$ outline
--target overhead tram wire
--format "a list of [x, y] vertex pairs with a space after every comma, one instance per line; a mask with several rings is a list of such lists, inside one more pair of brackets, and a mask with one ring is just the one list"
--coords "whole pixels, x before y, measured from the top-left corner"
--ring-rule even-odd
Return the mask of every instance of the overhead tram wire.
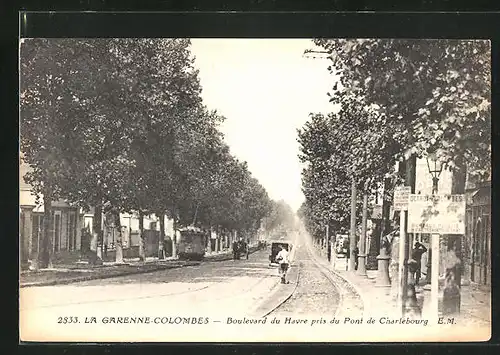
[[[306, 50], [305, 50], [303, 54], [303, 57], [309, 59], [329, 59], [329, 57], [330, 53], [326, 51], [307, 50]], [[311, 53], [324, 54], [323, 56], [308, 55]]]

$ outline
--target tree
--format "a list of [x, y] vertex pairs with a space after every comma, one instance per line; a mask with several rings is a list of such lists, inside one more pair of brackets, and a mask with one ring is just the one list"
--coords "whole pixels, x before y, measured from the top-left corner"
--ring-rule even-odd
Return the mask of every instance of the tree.
[[[163, 218], [164, 213], [174, 220], [174, 226], [198, 224], [204, 228], [213, 224], [251, 232], [268, 211], [269, 199], [265, 190], [251, 175], [246, 166], [231, 155], [218, 128], [223, 118], [215, 112], [210, 112], [202, 105], [201, 88], [187, 39], [62, 39], [58, 40], [34, 40], [23, 45], [21, 99], [22, 97], [21, 146], [25, 160], [34, 170], [25, 177], [34, 187], [34, 192], [43, 196], [46, 207], [46, 236], [50, 235], [50, 209], [52, 200], [62, 197], [82, 208], [95, 207], [94, 229], [102, 236], [99, 216], [101, 212], [111, 216], [118, 230], [116, 261], [122, 262], [120, 212], [138, 212], [141, 222], [141, 256], [144, 257], [142, 216], [155, 213], [160, 219], [162, 238], [164, 233]], [[50, 241], [47, 236], [44, 240], [44, 264], [49, 264]]]
[[267, 234], [273, 236], [277, 236], [294, 232], [296, 228], [296, 215], [290, 206], [283, 200], [277, 201], [271, 201], [270, 209], [266, 218], [264, 227]]
[[[193, 138], [200, 129], [210, 124], [201, 103], [200, 92], [201, 88], [189, 49], [190, 43], [187, 39], [146, 39], [142, 40], [122, 40], [116, 48], [115, 54], [120, 61], [122, 75], [133, 82], [128, 106], [134, 111], [139, 124], [136, 128], [132, 143], [132, 148], [136, 163], [132, 174], [139, 183], [131, 195], [132, 199], [126, 208], [142, 212], [155, 213], [160, 219], [160, 241], [164, 236], [163, 222], [165, 214], [174, 219], [176, 226], [179, 221], [179, 202], [187, 198], [187, 192], [190, 188], [190, 171], [186, 161], [193, 157], [192, 151], [196, 150]], [[141, 229], [140, 255], [144, 257], [143, 234]]]
[[97, 94], [102, 87], [96, 89], [95, 82], [101, 80], [106, 70], [98, 61], [91, 60], [90, 51], [99, 51], [102, 55], [102, 48], [96, 42], [86, 43], [71, 39], [58, 40], [30, 39], [21, 43], [21, 65], [20, 102], [21, 116], [20, 129], [22, 158], [33, 170], [24, 178], [33, 188], [33, 192], [39, 197], [43, 196], [45, 216], [44, 221], [44, 233], [42, 237], [42, 251], [39, 256], [40, 266], [45, 267], [50, 264], [51, 236], [51, 202], [64, 196], [64, 189], [73, 185], [72, 172], [72, 160], [78, 157], [82, 151], [76, 148], [78, 141], [83, 139], [81, 129], [85, 130], [87, 112], [92, 110], [102, 98]]
[[339, 85], [355, 95], [363, 98], [365, 102], [378, 105], [378, 109], [385, 114], [385, 119], [380, 121], [376, 128], [388, 125], [398, 128], [394, 133], [395, 139], [399, 141], [401, 147], [398, 153], [398, 158], [408, 158], [411, 154], [424, 155], [428, 152], [437, 152], [439, 159], [453, 170], [467, 162], [468, 170], [473, 174], [486, 174], [490, 169], [491, 145], [489, 141], [491, 121], [490, 102], [490, 45], [488, 41], [459, 40], [422, 40], [418, 41], [365, 39], [361, 40], [329, 40], [319, 39], [314, 42], [326, 49], [331, 55], [332, 65], [328, 68], [341, 76]]

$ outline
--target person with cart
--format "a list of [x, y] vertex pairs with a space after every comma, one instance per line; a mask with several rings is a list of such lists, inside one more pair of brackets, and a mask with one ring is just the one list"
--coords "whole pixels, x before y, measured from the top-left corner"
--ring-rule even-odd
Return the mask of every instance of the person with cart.
[[276, 257], [276, 259], [280, 265], [279, 270], [279, 271], [281, 275], [281, 283], [284, 284], [289, 283], [286, 281], [286, 277], [289, 266], [289, 254], [287, 250], [282, 246], [280, 245], [279, 249], [280, 249]]

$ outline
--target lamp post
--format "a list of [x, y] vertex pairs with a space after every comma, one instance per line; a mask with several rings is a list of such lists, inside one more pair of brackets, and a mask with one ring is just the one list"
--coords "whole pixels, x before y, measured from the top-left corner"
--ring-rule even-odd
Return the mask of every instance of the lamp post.
[[[429, 154], [426, 159], [429, 172], [432, 178], [432, 193], [433, 195], [438, 193], [438, 188], [439, 178], [443, 167], [441, 162], [437, 158], [435, 154]], [[429, 248], [427, 262], [427, 270], [425, 284], [431, 284], [432, 262], [432, 248]]]
[[431, 175], [433, 184], [432, 187], [432, 195], [437, 194], [438, 190], [438, 184], [440, 175], [442, 171], [443, 167], [442, 163], [438, 160], [435, 154], [429, 154], [429, 155], [426, 159], [429, 172]]
[[[431, 234], [430, 246], [428, 250], [426, 283], [428, 284], [423, 289], [427, 290], [430, 288], [429, 317], [438, 319], [437, 318], [439, 314], [439, 276], [440, 242], [440, 234]], [[432, 178], [433, 183], [432, 194], [434, 195], [438, 193], [438, 185], [439, 179], [442, 169], [442, 164], [438, 160], [434, 154], [430, 154], [427, 159], [428, 168]]]

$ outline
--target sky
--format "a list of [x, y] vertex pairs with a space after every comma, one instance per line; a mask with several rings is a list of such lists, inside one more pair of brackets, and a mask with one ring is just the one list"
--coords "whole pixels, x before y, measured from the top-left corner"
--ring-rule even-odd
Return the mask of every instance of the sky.
[[231, 151], [238, 159], [247, 161], [249, 169], [265, 188], [272, 199], [279, 200], [283, 199], [296, 211], [304, 200], [301, 190], [301, 165], [298, 158], [299, 148], [297, 141], [297, 131], [308, 119], [310, 113], [326, 113], [333, 110], [326, 93], [332, 89], [334, 79], [327, 70], [329, 63], [325, 58], [312, 59], [303, 55], [304, 51], [315, 47], [310, 39], [193, 39], [191, 50], [195, 58], [195, 65], [199, 70], [199, 75], [203, 90], [202, 95], [205, 105], [210, 109], [215, 109], [227, 119], [220, 128]]

